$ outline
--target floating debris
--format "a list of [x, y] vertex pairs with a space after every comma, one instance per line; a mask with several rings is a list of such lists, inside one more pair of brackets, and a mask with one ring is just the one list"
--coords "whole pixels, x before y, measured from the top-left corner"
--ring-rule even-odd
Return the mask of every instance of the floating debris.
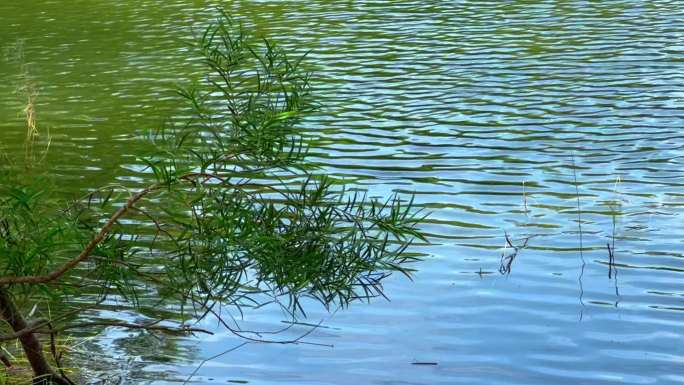
[[523, 239], [523, 243], [517, 246], [513, 244], [512, 240], [506, 232], [505, 235], [506, 245], [510, 247], [514, 250], [506, 256], [505, 249], [501, 256], [501, 260], [500, 264], [499, 271], [502, 275], [509, 275], [511, 271], [512, 264], [518, 254], [520, 250], [524, 249], [528, 244], [528, 242], [531, 237], [527, 237]]

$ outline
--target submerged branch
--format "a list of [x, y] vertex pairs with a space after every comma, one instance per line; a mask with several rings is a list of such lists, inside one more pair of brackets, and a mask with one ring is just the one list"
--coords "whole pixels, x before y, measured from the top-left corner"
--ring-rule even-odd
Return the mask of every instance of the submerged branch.
[[137, 329], [149, 331], [156, 331], [171, 334], [179, 334], [200, 333], [212, 335], [215, 333], [205, 329], [186, 326], [175, 327], [171, 326], [157, 325], [162, 320], [157, 320], [146, 324], [140, 324], [132, 323], [111, 321], [113, 322], [103, 321], [83, 322], [62, 327], [52, 331], [53, 332], [60, 332], [72, 329], [80, 329], [97, 326], [108, 327], [118, 327], [130, 329]]

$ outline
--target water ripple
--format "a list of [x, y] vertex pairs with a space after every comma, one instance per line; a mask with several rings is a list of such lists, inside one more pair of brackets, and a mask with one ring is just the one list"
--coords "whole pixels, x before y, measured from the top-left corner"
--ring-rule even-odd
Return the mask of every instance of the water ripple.
[[[262, 1], [233, 1], [226, 7], [257, 33], [279, 38], [288, 49], [308, 54], [324, 110], [305, 121], [313, 146], [312, 157], [329, 173], [367, 189], [372, 196], [384, 196], [396, 191], [416, 194], [416, 202], [434, 213], [425, 227], [435, 244], [418, 250], [432, 256], [420, 265], [414, 284], [392, 279], [386, 288], [393, 302], [358, 305], [337, 314], [311, 337], [336, 348], [253, 345], [202, 368], [198, 382], [242, 380], [260, 384], [545, 384], [682, 383], [684, 295], [682, 291], [684, 186], [684, 92], [684, 9], [679, 1], [540, 2], [442, 1]], [[181, 41], [191, 36], [190, 26], [206, 23], [216, 2], [34, 1], [0, 5], [0, 49], [11, 54], [13, 43], [22, 42], [32, 79], [39, 87], [38, 121], [51, 129], [55, 173], [63, 177], [65, 189], [83, 189], [115, 180], [135, 185], [145, 180], [134, 155], [145, 148], [138, 135], [171, 117], [178, 103], [169, 89], [197, 77], [201, 70]], [[0, 86], [2, 148], [10, 154], [20, 154], [22, 141], [18, 65], [5, 56], [0, 72], [14, 79]], [[502, 253], [508, 253], [504, 232], [517, 241], [531, 236], [528, 247], [519, 252], [507, 277], [497, 273]], [[199, 345], [199, 356], [210, 356], [239, 341], [226, 335]], [[580, 261], [576, 187], [580, 194], [583, 253], [587, 263], [579, 286]], [[609, 280], [606, 243], [614, 242], [618, 281]], [[281, 314], [266, 310], [252, 318], [263, 327], [279, 323]], [[174, 368], [183, 375], [193, 370], [192, 363]], [[416, 362], [435, 362], [433, 366], [411, 365]], [[311, 318], [328, 317], [313, 310]]]

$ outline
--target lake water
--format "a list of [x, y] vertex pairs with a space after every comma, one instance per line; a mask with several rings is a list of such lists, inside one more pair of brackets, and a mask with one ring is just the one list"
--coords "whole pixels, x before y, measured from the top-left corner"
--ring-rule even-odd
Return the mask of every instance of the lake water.
[[[314, 85], [325, 109], [305, 121], [314, 159], [329, 172], [379, 197], [395, 192], [415, 193], [417, 203], [433, 213], [425, 228], [432, 244], [413, 249], [426, 255], [413, 282], [398, 276], [388, 280], [385, 289], [392, 302], [359, 303], [333, 314], [311, 305], [308, 322], [324, 321], [304, 341], [334, 346], [251, 344], [205, 363], [192, 379], [197, 383], [302, 384], [684, 384], [684, 4], [680, 1], [329, 1], [223, 1], [224, 7], [256, 34], [268, 35], [296, 53], [311, 50], [307, 62], [315, 70]], [[186, 85], [203, 73], [184, 42], [213, 18], [216, 1], [25, 1], [0, 3], [0, 115], [0, 144], [9, 155], [22, 155], [24, 97], [15, 89], [29, 78], [39, 91], [36, 109], [39, 127], [49, 128], [52, 139], [48, 165], [67, 194], [114, 182], [136, 187], [146, 182], [135, 157], [148, 147], [137, 134], [160, 125], [177, 107], [173, 85]], [[200, 340], [157, 339], [113, 330], [88, 344], [112, 356], [125, 355], [133, 358], [122, 365], [131, 383], [166, 384], [185, 379], [203, 360], [243, 342], [226, 332]], [[272, 308], [245, 314], [245, 322], [255, 328], [274, 330], [283, 327], [284, 316]], [[503, 257], [513, 255], [505, 234], [520, 248], [506, 274], [499, 273]], [[276, 337], [286, 339], [311, 330], [302, 324]], [[613, 265], [606, 244], [615, 245]]]

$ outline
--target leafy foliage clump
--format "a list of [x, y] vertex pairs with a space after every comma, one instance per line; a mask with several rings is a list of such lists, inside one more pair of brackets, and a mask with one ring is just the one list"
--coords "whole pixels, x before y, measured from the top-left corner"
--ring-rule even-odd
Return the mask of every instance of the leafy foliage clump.
[[149, 136], [157, 149], [141, 159], [154, 179], [147, 187], [131, 191], [112, 186], [95, 190], [74, 202], [65, 203], [46, 189], [8, 173], [0, 193], [0, 286], [10, 288], [15, 297], [34, 298], [39, 294], [64, 303], [50, 312], [51, 331], [73, 328], [84, 297], [92, 298], [87, 308], [111, 306], [111, 299], [145, 310], [149, 306], [168, 309], [168, 318], [181, 320], [200, 319], [214, 313], [215, 305], [258, 306], [264, 302], [277, 302], [292, 315], [303, 311], [300, 299], [310, 297], [327, 306], [345, 306], [352, 301], [383, 295], [381, 281], [393, 272], [410, 273], [409, 263], [418, 259], [406, 250], [414, 239], [425, 240], [417, 227], [423, 219], [411, 202], [395, 195], [382, 202], [357, 193], [351, 195], [335, 180], [316, 174], [316, 170], [307, 160], [307, 149], [300, 126], [301, 119], [317, 107], [311, 96], [310, 75], [303, 66], [303, 56], [294, 59], [270, 40], [256, 41], [248, 37], [242, 28], [224, 17], [204, 31], [195, 47], [210, 74], [194, 87], [179, 90], [179, 95], [189, 102], [189, 120], [168, 125]]

